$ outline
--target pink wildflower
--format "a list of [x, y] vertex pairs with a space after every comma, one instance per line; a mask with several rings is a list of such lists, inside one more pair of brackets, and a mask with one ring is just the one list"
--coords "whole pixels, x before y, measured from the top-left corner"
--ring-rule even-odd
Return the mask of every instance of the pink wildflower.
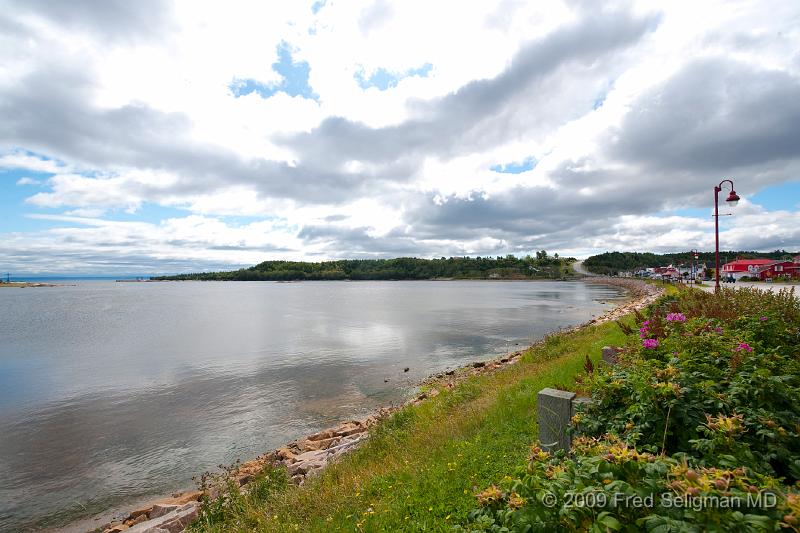
[[654, 349], [658, 347], [660, 342], [656, 339], [644, 339], [642, 342], [643, 347], [647, 349]]
[[760, 319], [760, 321], [767, 321], [768, 319], [768, 317], [766, 316], [761, 316]]
[[753, 348], [747, 343], [740, 343], [735, 350], [738, 352], [745, 351], [749, 353], [753, 353]]
[[684, 314], [682, 313], [670, 313], [666, 316], [666, 320], [670, 322], [685, 322], [686, 318]]

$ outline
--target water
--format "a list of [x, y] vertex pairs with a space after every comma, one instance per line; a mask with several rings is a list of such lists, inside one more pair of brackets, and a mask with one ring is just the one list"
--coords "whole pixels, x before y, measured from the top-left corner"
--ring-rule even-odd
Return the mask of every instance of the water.
[[573, 282], [309, 282], [303, 283], [233, 282], [119, 283], [94, 281], [59, 288], [0, 288], [0, 531], [56, 526], [145, 497], [192, 486], [191, 477], [219, 464], [248, 459], [298, 437], [408, 397], [412, 384], [431, 374], [513, 350], [557, 328], [580, 323], [610, 307], [602, 302], [618, 296], [616, 289]]

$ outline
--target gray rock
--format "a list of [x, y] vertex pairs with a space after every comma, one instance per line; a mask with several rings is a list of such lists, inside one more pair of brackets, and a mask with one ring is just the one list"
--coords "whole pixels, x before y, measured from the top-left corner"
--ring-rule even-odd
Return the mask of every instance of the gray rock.
[[165, 505], [157, 504], [153, 506], [153, 507], [149, 515], [149, 519], [153, 519], [158, 518], [167, 514], [175, 510], [180, 506], [176, 505]]
[[199, 502], [190, 502], [167, 513], [159, 517], [150, 519], [144, 522], [138, 524], [126, 530], [129, 533], [179, 533], [185, 530], [189, 523], [190, 523], [198, 517]]

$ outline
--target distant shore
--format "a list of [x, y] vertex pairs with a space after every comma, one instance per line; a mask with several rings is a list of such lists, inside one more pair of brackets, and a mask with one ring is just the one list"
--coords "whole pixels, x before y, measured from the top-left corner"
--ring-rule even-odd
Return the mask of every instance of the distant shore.
[[63, 286], [65, 285], [47, 283], [39, 282], [0, 282], [0, 288], [24, 288], [47, 287], [54, 287]]

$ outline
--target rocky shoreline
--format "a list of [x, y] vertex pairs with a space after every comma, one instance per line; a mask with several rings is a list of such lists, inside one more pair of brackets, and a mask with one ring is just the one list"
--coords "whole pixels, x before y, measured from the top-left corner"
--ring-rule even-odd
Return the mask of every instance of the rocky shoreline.
[[[245, 492], [249, 482], [267, 466], [284, 466], [295, 484], [302, 484], [306, 478], [316, 475], [332, 462], [354, 449], [369, 436], [369, 429], [395, 411], [409, 405], [415, 405], [439, 394], [442, 390], [451, 389], [459, 382], [471, 376], [494, 371], [517, 363], [527, 348], [487, 362], [479, 361], [458, 369], [440, 373], [426, 379], [420, 385], [424, 390], [400, 407], [383, 408], [363, 419], [351, 420], [297, 440], [250, 461], [238, 465], [229, 472], [219, 475], [208, 491], [208, 498], [217, 497], [218, 491], [215, 487], [221, 482], [233, 479]], [[203, 492], [198, 490], [179, 493], [148, 503], [126, 514], [125, 519], [94, 528], [91, 533], [178, 533], [185, 530], [187, 525], [197, 517]], [[628, 291], [628, 299], [608, 312], [583, 324], [553, 333], [566, 333], [586, 327], [618, 319], [634, 310], [642, 309], [656, 300], [663, 293], [662, 289], [639, 280], [618, 278], [594, 277], [584, 282], [616, 286]]]

